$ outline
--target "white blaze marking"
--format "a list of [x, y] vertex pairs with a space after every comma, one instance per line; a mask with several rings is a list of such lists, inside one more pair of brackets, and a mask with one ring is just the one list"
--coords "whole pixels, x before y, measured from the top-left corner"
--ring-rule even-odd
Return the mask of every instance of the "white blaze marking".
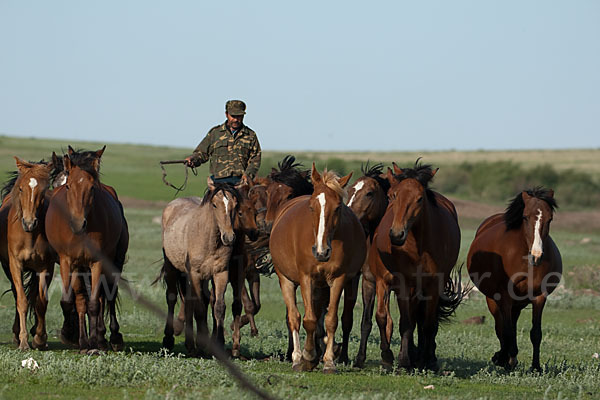
[[351, 206], [358, 191], [362, 189], [364, 185], [364, 181], [360, 181], [356, 183], [354, 187], [355, 190], [349, 202], [348, 203], [348, 207], [352, 207]]
[[542, 213], [541, 209], [538, 209], [537, 219], [535, 224], [534, 231], [534, 241], [531, 250], [531, 254], [536, 258], [541, 256], [543, 252], [542, 241], [540, 232], [541, 228], [541, 223]]
[[57, 185], [57, 186], [61, 186], [65, 184], [67, 180], [67, 176], [65, 175], [63, 175], [60, 179], [60, 180]]
[[85, 178], [80, 178], [79, 183], [82, 183], [84, 179]]
[[223, 200], [225, 207], [226, 215], [228, 212], [228, 205], [229, 201], [226, 196], [223, 196]]
[[31, 201], [33, 204], [34, 200], [34, 194], [35, 188], [38, 184], [37, 180], [34, 178], [30, 178], [29, 185], [31, 189]]
[[318, 229], [317, 236], [317, 252], [320, 253], [323, 251], [323, 245], [322, 245], [325, 227], [325, 206], [326, 202], [325, 197], [325, 193], [321, 193], [317, 196], [320, 206], [320, 213]]

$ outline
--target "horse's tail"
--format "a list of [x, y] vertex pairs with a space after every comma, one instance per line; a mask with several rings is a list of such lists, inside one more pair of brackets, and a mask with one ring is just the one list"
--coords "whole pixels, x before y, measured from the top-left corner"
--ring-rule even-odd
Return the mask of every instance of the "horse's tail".
[[451, 317], [454, 315], [456, 310], [466, 296], [471, 291], [472, 286], [468, 284], [464, 286], [462, 284], [462, 278], [461, 274], [464, 263], [460, 267], [453, 269], [453, 272], [449, 276], [445, 283], [443, 292], [439, 299], [438, 308], [438, 321], [443, 323], [445, 322], [449, 322]]
[[35, 271], [31, 270], [24, 270], [22, 280], [24, 289], [28, 303], [27, 313], [30, 319], [34, 314], [35, 308], [39, 294], [39, 276]]

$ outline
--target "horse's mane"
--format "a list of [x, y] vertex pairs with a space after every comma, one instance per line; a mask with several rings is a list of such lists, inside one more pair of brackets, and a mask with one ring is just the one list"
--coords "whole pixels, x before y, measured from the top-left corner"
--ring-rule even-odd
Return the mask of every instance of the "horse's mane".
[[201, 205], [205, 205], [213, 199], [215, 195], [221, 191], [230, 193], [236, 200], [239, 205], [242, 201], [242, 196], [236, 188], [228, 184], [224, 183], [213, 183], [214, 189], [207, 188], [202, 199]]
[[420, 157], [416, 160], [413, 168], [402, 168], [402, 173], [397, 175], [395, 174], [393, 175], [396, 181], [400, 182], [406, 179], [415, 179], [424, 187], [426, 195], [428, 199], [433, 205], [437, 206], [437, 201], [436, 201], [434, 192], [428, 187], [429, 183], [432, 181], [434, 172], [430, 164], [425, 164], [419, 163]]
[[366, 165], [361, 165], [361, 171], [365, 177], [373, 178], [380, 186], [384, 192], [387, 193], [390, 187], [389, 181], [381, 176], [383, 172], [383, 163], [378, 163], [369, 168], [369, 161], [367, 161]]
[[303, 195], [310, 195], [313, 191], [313, 187], [308, 178], [308, 170], [301, 171], [298, 167], [303, 165], [300, 163], [295, 163], [295, 157], [291, 155], [286, 155], [282, 161], [278, 163], [279, 171], [274, 171], [270, 173], [268, 177], [272, 180], [283, 184], [292, 188], [294, 198]]
[[[525, 205], [522, 197], [522, 193], [518, 193], [512, 201], [510, 201], [503, 216], [508, 231], [509, 230], [516, 229], [521, 227], [523, 220], [523, 213]], [[550, 206], [553, 212], [558, 208], [556, 201], [551, 194], [551, 191], [541, 186], [538, 186], [533, 188], [525, 190], [528, 195], [544, 201]]]
[[325, 169], [322, 174], [323, 185], [324, 184], [329, 188], [335, 192], [342, 200], [345, 203], [347, 199], [347, 193], [345, 189], [340, 185], [338, 181], [339, 177], [335, 172]]
[[[81, 149], [77, 149], [72, 151], [68, 156], [73, 165], [77, 167], [90, 174], [95, 180], [99, 180], [99, 174], [101, 159], [102, 158], [98, 156], [96, 151], [85, 151]], [[98, 162], [97, 167], [93, 164], [96, 160]], [[64, 170], [64, 166], [61, 165], [61, 170]]]

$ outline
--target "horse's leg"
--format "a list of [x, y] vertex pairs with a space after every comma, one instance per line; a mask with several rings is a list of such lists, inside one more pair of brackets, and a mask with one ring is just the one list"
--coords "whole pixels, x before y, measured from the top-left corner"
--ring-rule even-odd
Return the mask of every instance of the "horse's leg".
[[202, 289], [201, 296], [196, 304], [199, 311], [197, 314], [196, 321], [198, 325], [197, 328], [197, 334], [204, 338], [205, 344], [198, 349], [197, 348], [198, 356], [203, 357], [207, 356], [212, 357], [212, 352], [211, 354], [210, 349], [206, 348], [206, 344], [208, 341], [209, 335], [207, 319], [208, 317], [208, 308], [210, 305], [210, 297], [209, 280], [202, 280]]
[[[117, 308], [116, 306], [118, 294], [118, 280], [112, 281], [112, 288], [110, 291], [111, 294], [108, 303], [109, 307], [110, 323], [110, 328], [111, 332], [110, 339], [110, 344], [113, 351], [122, 351], [124, 346], [123, 336], [120, 332], [120, 326], [118, 322], [117, 315]], [[100, 318], [103, 319], [102, 315]]]
[[353, 323], [353, 313], [358, 294], [358, 286], [360, 279], [360, 274], [357, 274], [355, 277], [347, 281], [344, 287], [344, 306], [342, 316], [342, 328], [343, 336], [341, 352], [338, 361], [345, 364], [349, 364], [348, 351], [348, 345]]
[[87, 307], [85, 291], [86, 290], [86, 286], [78, 271], [74, 271], [71, 275], [71, 281], [70, 285], [73, 289], [75, 297], [75, 306], [77, 311], [79, 324], [79, 348], [81, 353], [86, 353], [89, 347], [88, 335], [87, 330], [86, 321]]
[[59, 336], [60, 341], [65, 345], [76, 346], [78, 345], [76, 335], [75, 333], [79, 325], [78, 320], [75, 324], [75, 319], [76, 315], [74, 291], [71, 282], [72, 279], [69, 260], [61, 256], [60, 263], [60, 271], [62, 286], [61, 300], [60, 303], [63, 314], [63, 324]]
[[36, 329], [34, 338], [32, 342], [32, 347], [37, 349], [44, 350], [48, 349], [47, 342], [46, 315], [48, 300], [48, 288], [52, 279], [54, 271], [54, 264], [52, 264], [39, 274], [38, 291], [38, 298], [35, 306], [35, 310], [37, 319]]
[[99, 325], [98, 321], [101, 316], [100, 296], [101, 288], [101, 279], [106, 277], [102, 275], [103, 267], [101, 262], [93, 262], [90, 269], [91, 273], [91, 288], [88, 302], [89, 322], [89, 344], [90, 350], [98, 349], [99, 335]]
[[185, 345], [188, 355], [193, 356], [195, 355], [195, 344], [193, 328], [194, 308], [196, 306], [195, 299], [196, 301], [193, 286], [191, 282], [191, 276], [189, 277], [186, 276], [186, 278], [181, 277], [181, 282], [184, 286], [185, 300]]
[[502, 330], [503, 340], [508, 358], [507, 362], [503, 366], [507, 369], [512, 369], [516, 366], [517, 360], [516, 356], [517, 352], [515, 330], [515, 325], [513, 319], [513, 306], [510, 300], [503, 299], [499, 305], [502, 316]]
[[[439, 295], [437, 291], [439, 286], [435, 284], [434, 285], [430, 285], [424, 293], [425, 297], [422, 301], [424, 304], [423, 327], [422, 331], [424, 338], [424, 346], [422, 347], [423, 353], [417, 363], [422, 364], [417, 366], [420, 368], [425, 368], [434, 371], [438, 371], [437, 359], [435, 354], [436, 346], [435, 340], [438, 330], [439, 325], [438, 316]], [[419, 342], [421, 341], [421, 337], [419, 337]]]
[[30, 348], [28, 342], [28, 333], [26, 327], [26, 319], [28, 306], [28, 302], [22, 279], [22, 262], [11, 254], [9, 254], [10, 259], [9, 264], [11, 273], [17, 296], [16, 308], [19, 315], [19, 350], [29, 350]]
[[544, 308], [546, 300], [546, 295], [540, 295], [533, 299], [532, 303], [533, 307], [532, 314], [532, 327], [530, 333], [530, 337], [533, 347], [533, 353], [532, 370], [540, 372], [542, 371], [539, 358], [540, 354], [540, 345], [542, 337], [542, 332], [541, 325], [543, 308]]
[[[403, 284], [401, 284], [397, 292], [397, 300], [400, 310], [400, 325], [401, 349], [398, 358], [400, 368], [410, 369], [414, 367], [414, 360], [411, 360], [411, 349], [414, 348], [414, 330], [416, 325], [415, 310], [418, 306], [418, 301], [417, 296], [411, 296], [411, 290]], [[420, 337], [418, 341], [422, 341]]]
[[[193, 298], [193, 303], [187, 302], [186, 304], [186, 308], [192, 308], [196, 324], [195, 352], [194, 356], [201, 356], [201, 354], [205, 348], [205, 343], [207, 340], [206, 332], [203, 328], [203, 323], [206, 319], [207, 306], [203, 300], [203, 285], [204, 281], [200, 279], [199, 275], [193, 272], [190, 273]], [[187, 327], [187, 320], [186, 325]]]
[[377, 279], [376, 284], [377, 308], [375, 317], [380, 331], [380, 345], [382, 361], [383, 366], [390, 369], [393, 365], [393, 354], [390, 348], [390, 342], [386, 333], [386, 329], [388, 316], [388, 310], [390, 291], [386, 283], [381, 279]]
[[250, 272], [246, 275], [250, 291], [250, 294], [252, 302], [252, 311], [247, 314], [250, 325], [251, 331], [251, 336], [258, 336], [258, 330], [255, 322], [255, 318], [256, 314], [260, 311], [261, 307], [260, 296], [260, 275], [252, 265], [252, 272]]
[[214, 305], [213, 313], [216, 323], [216, 335], [214, 335], [218, 344], [224, 349], [224, 324], [226, 309], [225, 298], [225, 294], [229, 278], [229, 271], [226, 270], [213, 275], [214, 288], [213, 286], [215, 300]]
[[509, 348], [509, 354], [508, 367], [506, 368], [513, 369], [517, 365], [518, 361], [517, 357], [518, 353], [517, 332], [517, 325], [520, 314], [525, 305], [513, 305], [511, 314], [512, 328], [511, 332], [512, 334], [512, 348], [513, 349]]
[[177, 300], [178, 293], [177, 290], [177, 271], [165, 256], [163, 269], [164, 271], [164, 279], [166, 286], [165, 294], [167, 305], [167, 315], [162, 344], [163, 347], [171, 351], [174, 347], [174, 332], [173, 321], [174, 311]]
[[180, 297], [181, 303], [179, 311], [177, 316], [178, 317], [173, 320], [173, 326], [174, 332], [173, 332], [175, 336], [178, 336], [183, 332], [185, 323], [185, 295], [182, 293], [180, 293]]
[[362, 290], [363, 310], [361, 324], [361, 335], [359, 348], [354, 365], [359, 368], [363, 368], [366, 358], [367, 343], [372, 327], [372, 321], [375, 298], [375, 283], [370, 281], [363, 274], [362, 283]]
[[492, 358], [492, 362], [497, 365], [502, 366], [506, 365], [508, 359], [508, 355], [506, 347], [504, 340], [503, 329], [503, 317], [498, 303], [490, 297], [486, 297], [487, 306], [495, 321], [495, 332], [500, 344], [500, 350], [495, 353]]
[[240, 358], [240, 340], [241, 336], [240, 332], [242, 305], [242, 291], [245, 285], [244, 278], [244, 258], [243, 254], [236, 253], [231, 259], [229, 265], [229, 279], [231, 283], [233, 293], [232, 312], [233, 316], [232, 351], [232, 357], [236, 358]]
[[290, 340], [293, 350], [291, 354], [292, 368], [297, 371], [302, 371], [302, 351], [300, 347], [300, 340], [299, 336], [300, 322], [301, 317], [296, 304], [296, 288], [295, 284], [280, 274], [278, 274], [280, 286], [283, 298], [286, 305], [286, 314]]
[[335, 373], [337, 370], [335, 365], [334, 344], [335, 333], [338, 325], [338, 309], [340, 298], [346, 282], [346, 277], [342, 275], [333, 281], [330, 290], [330, 300], [325, 320], [325, 325], [327, 332], [327, 347], [323, 358], [324, 364], [323, 373]]
[[325, 316], [330, 297], [330, 287], [326, 287], [318, 290], [313, 290], [313, 298], [312, 302], [313, 306], [313, 310], [317, 323], [315, 334], [315, 347], [317, 355], [321, 360], [325, 352], [326, 346], [326, 341]]
[[308, 371], [312, 370], [318, 364], [319, 360], [315, 346], [315, 332], [317, 328], [317, 316], [315, 313], [315, 305], [313, 301], [313, 286], [311, 276], [300, 276], [300, 287], [304, 305], [305, 313], [304, 312], [303, 324], [306, 334], [305, 345], [302, 354], [303, 366], [303, 370]]
[[[106, 331], [107, 331], [104, 317], [106, 314], [106, 298], [107, 294], [101, 293], [99, 296], [99, 313], [97, 323], [97, 327], [98, 337], [97, 341], [99, 350], [108, 350], [108, 343], [106, 340]], [[110, 292], [110, 286], [107, 282], [108, 291]], [[101, 285], [105, 284], [103, 281]]]

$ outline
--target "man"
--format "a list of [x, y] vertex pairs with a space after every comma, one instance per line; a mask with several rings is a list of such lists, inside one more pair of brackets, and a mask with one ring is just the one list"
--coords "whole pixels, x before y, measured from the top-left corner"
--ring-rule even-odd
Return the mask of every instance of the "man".
[[238, 184], [243, 173], [254, 179], [261, 164], [261, 149], [255, 132], [243, 124], [246, 107], [245, 103], [240, 100], [229, 100], [226, 104], [225, 114], [227, 119], [223, 124], [213, 127], [206, 136], [196, 148], [191, 156], [186, 158], [186, 165], [195, 167], [210, 160], [210, 168], [211, 178], [218, 183], [228, 183], [233, 185]]

